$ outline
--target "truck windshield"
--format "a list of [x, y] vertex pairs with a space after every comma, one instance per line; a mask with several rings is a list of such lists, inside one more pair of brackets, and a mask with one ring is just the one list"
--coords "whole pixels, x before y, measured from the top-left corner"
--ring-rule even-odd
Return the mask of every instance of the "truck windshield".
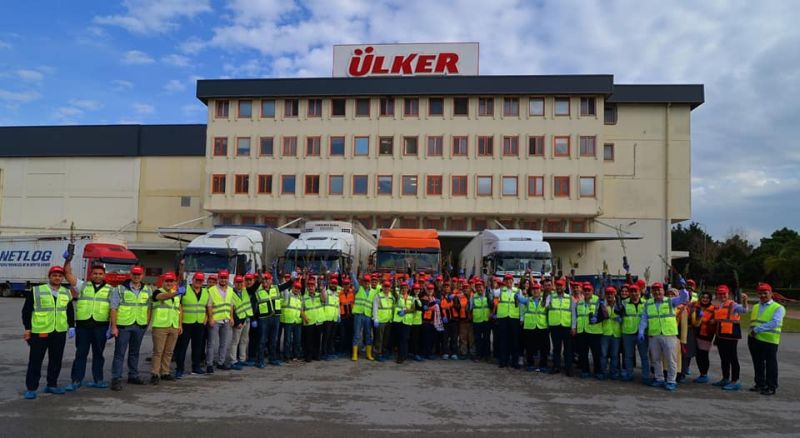
[[427, 253], [408, 251], [378, 251], [376, 257], [377, 270], [384, 271], [406, 272], [409, 267], [416, 271], [422, 271], [431, 272], [438, 271], [439, 267], [439, 253]]
[[129, 274], [132, 264], [107, 263], [103, 263], [106, 269], [106, 274]]
[[233, 272], [235, 267], [235, 258], [229, 258], [220, 254], [191, 253], [185, 255], [185, 264], [184, 269], [188, 272], [217, 272], [224, 269]]
[[514, 252], [510, 252], [497, 255], [496, 260], [496, 271], [525, 271], [529, 270], [532, 272], [551, 272], [552, 266], [550, 253]]
[[284, 272], [289, 272], [294, 271], [297, 267], [301, 268], [306, 268], [313, 273], [320, 273], [324, 271], [333, 272], [339, 271], [341, 267], [339, 257], [334, 254], [320, 256], [320, 255], [309, 256], [300, 251], [288, 253], [284, 265]]

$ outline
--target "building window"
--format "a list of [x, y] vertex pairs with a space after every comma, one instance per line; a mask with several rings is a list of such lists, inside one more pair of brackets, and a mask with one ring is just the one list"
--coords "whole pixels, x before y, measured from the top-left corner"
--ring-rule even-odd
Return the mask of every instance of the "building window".
[[180, 202], [180, 206], [183, 207], [190, 207], [191, 205], [191, 197], [189, 196], [181, 196]]
[[505, 219], [501, 219], [497, 221], [501, 224], [501, 225], [507, 229], [517, 229], [516, 224], [516, 220], [512, 218], [509, 218]]
[[493, 156], [493, 136], [479, 136], [478, 139], [478, 156]]
[[507, 117], [512, 116], [519, 116], [519, 99], [515, 97], [505, 97], [504, 100], [503, 115]]
[[560, 97], [562, 98], [557, 97], [555, 100], [555, 107], [554, 112], [556, 116], [570, 116], [570, 99], [567, 97]]
[[609, 125], [615, 125], [617, 122], [617, 108], [616, 104], [612, 104], [607, 102], [604, 105], [604, 124]]
[[238, 137], [237, 140], [237, 156], [250, 156], [251, 148], [251, 138], [247, 137]]
[[487, 227], [487, 223], [486, 219], [480, 218], [473, 218], [472, 221], [472, 230], [475, 231], [482, 231], [486, 229]]
[[581, 97], [580, 102], [580, 116], [596, 116], [596, 97]]
[[428, 116], [439, 116], [443, 115], [444, 99], [436, 97], [432, 97], [428, 99], [429, 108], [428, 106]]
[[271, 228], [275, 228], [278, 227], [279, 223], [279, 218], [275, 217], [266, 216], [261, 220], [263, 220], [263, 224]]
[[304, 190], [306, 195], [319, 195], [320, 191], [320, 179], [319, 175], [305, 175], [305, 181]]
[[545, 232], [549, 232], [560, 233], [564, 232], [566, 223], [563, 219], [547, 219], [545, 222]]
[[542, 197], [544, 191], [543, 187], [544, 183], [544, 176], [528, 176], [528, 196], [533, 197]]
[[468, 152], [468, 137], [464, 136], [453, 136], [453, 145], [452, 156], [466, 156]]
[[307, 137], [306, 152], [306, 156], [319, 156], [321, 151], [321, 137]]
[[524, 220], [520, 222], [520, 225], [521, 229], [528, 230], [541, 230], [541, 220], [537, 219], [527, 219], [529, 220]]
[[307, 102], [308, 105], [307, 112], [308, 117], [321, 117], [322, 109], [322, 99], [308, 99]]
[[530, 136], [529, 139], [529, 156], [544, 156], [544, 136]]
[[443, 156], [443, 136], [429, 136], [428, 139], [427, 156]]
[[448, 224], [448, 230], [457, 231], [467, 231], [467, 223], [466, 219], [460, 218], [449, 218], [447, 222]]
[[353, 195], [368, 195], [368, 175], [353, 175]]
[[424, 218], [423, 223], [424, 228], [428, 229], [432, 229], [441, 230], [443, 222], [442, 219], [438, 218]]
[[574, 219], [570, 220], [570, 232], [575, 233], [584, 233], [587, 231], [586, 226], [587, 225], [586, 220], [580, 219]]
[[606, 143], [603, 147], [603, 156], [605, 161], [614, 161], [615, 155], [615, 147], [613, 143]]
[[392, 156], [393, 154], [393, 137], [379, 137], [379, 155], [383, 155]]
[[249, 175], [235, 175], [235, 194], [247, 194], [249, 191]]
[[330, 137], [330, 156], [341, 156], [345, 155], [345, 138], [340, 136], [338, 137]]
[[545, 103], [544, 98], [540, 97], [531, 97], [529, 101], [529, 116], [545, 116]]
[[477, 176], [477, 196], [492, 196], [493, 190], [493, 185], [492, 176]]
[[467, 176], [451, 176], [451, 190], [452, 196], [467, 196]]
[[404, 155], [409, 156], [418, 156], [418, 138], [410, 136], [408, 137], [404, 137]]
[[419, 227], [419, 219], [415, 217], [413, 218], [401, 218], [399, 222], [400, 222], [400, 227], [403, 228], [412, 228], [414, 229]]
[[297, 157], [297, 137], [283, 137], [283, 145], [282, 156], [287, 157]]
[[261, 100], [261, 118], [275, 118], [275, 100], [270, 99], [268, 100]]
[[370, 98], [357, 98], [356, 101], [356, 117], [370, 117]]
[[233, 223], [233, 216], [229, 215], [224, 215], [220, 217], [220, 223], [223, 225], [232, 225]]
[[218, 100], [215, 104], [215, 114], [216, 118], [228, 118], [229, 114], [229, 100]]
[[227, 156], [227, 147], [228, 139], [224, 137], [216, 137], [214, 139], [214, 143], [213, 156]]
[[418, 193], [418, 177], [414, 175], [410, 176], [402, 176], [402, 194], [408, 196], [416, 196]]
[[419, 98], [404, 98], [404, 116], [419, 116]]
[[392, 195], [393, 189], [392, 191], [393, 175], [377, 175], [377, 195]]
[[286, 99], [284, 102], [284, 116], [288, 118], [293, 118], [298, 116], [299, 112], [299, 103], [298, 99]]
[[394, 222], [394, 218], [393, 217], [389, 217], [383, 216], [384, 217], [380, 217], [376, 218], [377, 226], [377, 228], [389, 228], [392, 224]]
[[354, 141], [355, 143], [355, 156], [365, 156], [369, 155], [369, 137], [355, 137]]
[[355, 219], [363, 226], [368, 229], [372, 229], [373, 227], [373, 218], [371, 217], [359, 217]]
[[426, 194], [431, 196], [442, 195], [442, 175], [428, 175], [426, 178]]
[[380, 116], [389, 117], [394, 116], [394, 97], [385, 97], [380, 99]]
[[212, 185], [211, 190], [212, 194], [224, 194], [226, 190], [226, 175], [222, 174], [216, 174], [212, 176]]
[[558, 136], [554, 138], [554, 147], [553, 145], [554, 152], [554, 156], [559, 157], [570, 157], [570, 136]]
[[580, 189], [580, 197], [596, 197], [595, 177], [579, 177]]
[[478, 101], [478, 106], [479, 116], [494, 116], [494, 98], [490, 97], [481, 97]]
[[258, 194], [272, 194], [272, 175], [265, 175], [261, 174], [263, 175], [258, 175], [258, 186], [257, 188]]
[[454, 116], [469, 116], [469, 99], [466, 97], [454, 97], [453, 100], [453, 112]]
[[518, 196], [518, 178], [515, 176], [502, 176], [502, 196]]
[[554, 197], [570, 197], [570, 178], [567, 176], [554, 176]]
[[519, 147], [518, 142], [519, 138], [516, 136], [507, 136], [503, 138], [503, 156], [519, 156]]
[[240, 218], [240, 224], [243, 225], [255, 225], [256, 223], [256, 217], [253, 215], [242, 215]]
[[238, 103], [238, 118], [251, 118], [252, 114], [252, 100], [239, 100]]
[[596, 157], [596, 137], [592, 136], [580, 136], [580, 156], [585, 157]]
[[261, 137], [259, 140], [260, 145], [259, 154], [261, 156], [274, 156], [274, 141], [273, 137]]
[[281, 194], [295, 194], [296, 188], [296, 175], [282, 175], [281, 180]]
[[329, 178], [329, 192], [328, 190], [329, 195], [343, 195], [343, 175], [330, 175]]
[[331, 101], [331, 113], [332, 117], [344, 117], [346, 114], [346, 98], [332, 98]]

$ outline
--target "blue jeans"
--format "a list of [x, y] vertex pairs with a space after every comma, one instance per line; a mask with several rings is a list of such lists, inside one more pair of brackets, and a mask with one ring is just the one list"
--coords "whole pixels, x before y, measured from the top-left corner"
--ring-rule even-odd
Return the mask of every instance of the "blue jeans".
[[263, 363], [265, 349], [268, 347], [270, 362], [277, 362], [278, 358], [277, 345], [280, 328], [280, 316], [271, 316], [259, 318], [258, 325], [260, 333], [260, 345], [257, 354], [257, 362]]
[[122, 379], [123, 365], [126, 351], [128, 355], [128, 374], [129, 378], [135, 378], [139, 377], [138, 365], [139, 363], [139, 353], [143, 337], [146, 329], [135, 324], [130, 326], [118, 326], [119, 333], [116, 339], [112, 365], [112, 380]]
[[362, 338], [362, 334], [364, 335], [365, 345], [372, 345], [372, 329], [373, 323], [371, 318], [363, 314], [356, 314], [354, 317], [354, 329], [352, 346], [358, 346], [361, 342]]
[[108, 329], [108, 324], [96, 327], [90, 328], [76, 328], [76, 355], [72, 366], [71, 375], [72, 382], [82, 382], [85, 376], [88, 355], [91, 346], [92, 354], [92, 374], [94, 382], [103, 382], [104, 352], [106, 341], [106, 333]]
[[301, 344], [301, 324], [284, 324], [284, 343], [283, 354], [285, 360], [302, 357]]
[[[607, 371], [611, 376], [615, 377], [619, 375], [619, 351], [621, 342], [621, 338], [617, 338], [612, 336], [603, 336], [601, 340], [601, 350], [600, 373], [605, 374]], [[610, 369], [607, 369], [609, 359], [610, 357]]]
[[646, 336], [643, 341], [639, 342], [637, 334], [623, 334], [623, 342], [625, 355], [623, 376], [628, 378], [633, 376], [633, 364], [635, 351], [634, 348], [638, 349], [641, 365], [642, 375], [643, 380], [649, 380], [650, 376], [650, 368], [649, 359], [648, 340]]

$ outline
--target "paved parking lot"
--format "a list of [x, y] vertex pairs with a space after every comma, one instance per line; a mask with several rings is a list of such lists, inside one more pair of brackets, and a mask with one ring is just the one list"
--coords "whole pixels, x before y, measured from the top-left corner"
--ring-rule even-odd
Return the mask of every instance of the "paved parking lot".
[[[0, 436], [16, 437], [27, 436], [115, 436], [290, 436], [319, 437], [366, 435], [407, 435], [419, 433], [456, 434], [500, 433], [509, 435], [586, 436], [797, 436], [800, 431], [797, 420], [800, 409], [800, 334], [785, 334], [779, 355], [780, 385], [777, 396], [768, 398], [745, 391], [729, 394], [708, 385], [684, 384], [675, 394], [637, 384], [540, 375], [465, 361], [435, 361], [402, 364], [344, 360], [216, 373], [212, 376], [190, 376], [178, 382], [166, 382], [158, 386], [126, 387], [122, 393], [86, 388], [65, 396], [42, 395], [35, 401], [22, 400], [28, 348], [21, 338], [20, 298], [2, 298], [0, 306]], [[743, 382], [749, 387], [752, 382], [752, 365], [744, 343], [740, 343]], [[67, 384], [74, 351], [74, 343], [69, 340], [60, 382]], [[151, 348], [149, 332], [144, 341], [141, 369], [147, 377], [150, 364], [144, 361]], [[719, 377], [719, 360], [712, 352], [712, 377]], [[114, 341], [107, 346], [106, 359], [110, 359]]]

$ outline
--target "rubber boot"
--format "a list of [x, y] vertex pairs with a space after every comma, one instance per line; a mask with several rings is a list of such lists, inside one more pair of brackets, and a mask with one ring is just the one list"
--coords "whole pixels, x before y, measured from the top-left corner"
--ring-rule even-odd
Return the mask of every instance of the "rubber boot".
[[352, 361], [357, 361], [358, 359], [358, 346], [353, 346], [352, 349]]
[[369, 361], [373, 361], [375, 360], [373, 356], [372, 355], [372, 347], [373, 346], [370, 345], [366, 346], [366, 357]]

